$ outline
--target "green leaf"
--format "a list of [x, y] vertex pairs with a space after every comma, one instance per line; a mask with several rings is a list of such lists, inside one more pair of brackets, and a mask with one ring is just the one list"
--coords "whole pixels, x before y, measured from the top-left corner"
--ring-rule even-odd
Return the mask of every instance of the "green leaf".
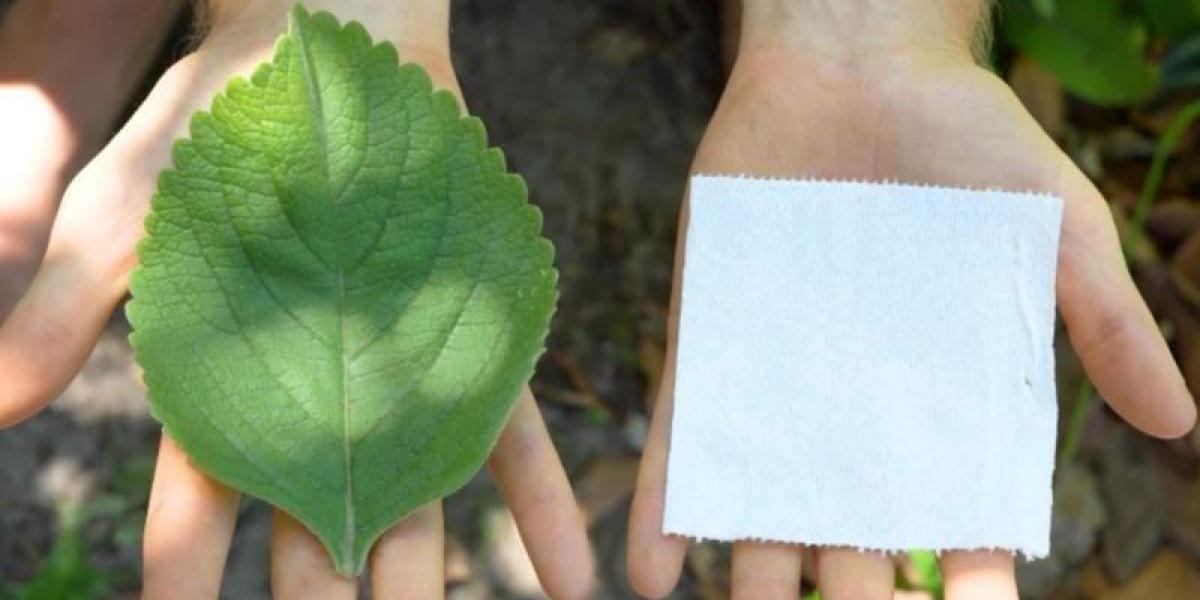
[[1200, 32], [1200, 0], [1142, 0], [1141, 4], [1150, 22], [1166, 37], [1174, 39]]
[[1200, 120], [1200, 98], [1188, 103], [1173, 117], [1156, 146], [1150, 168], [1144, 181], [1126, 233], [1121, 244], [1128, 261], [1141, 244], [1144, 231], [1153, 203], [1157, 196], [1169, 161], [1176, 147], [1193, 123]]
[[1053, 17], [1057, 10], [1057, 0], [1032, 0], [1032, 5], [1038, 15], [1047, 18]]
[[428, 74], [414, 64], [399, 65], [393, 46], [373, 43], [361, 24], [340, 25], [329, 13], [310, 14], [297, 5], [269, 63], [259, 66], [250, 79], [234, 78], [207, 111], [193, 115], [189, 138], [175, 143], [173, 167], [163, 172], [146, 223], [128, 311], [154, 414], [197, 464], [216, 478], [282, 508], [319, 536], [341, 574], [357, 574], [378, 535], [414, 509], [457, 489], [476, 473], [494, 444], [542, 348], [557, 295], [552, 246], [540, 236], [541, 214], [527, 202], [523, 180], [507, 172], [501, 151], [488, 148], [479, 119], [463, 118], [450, 92], [433, 92]]
[[1139, 100], [1154, 90], [1158, 80], [1158, 70], [1145, 58], [1146, 32], [1141, 24], [1122, 15], [1119, 0], [1058, 0], [1052, 16], [1041, 15], [1027, 0], [1007, 0], [1003, 6], [1002, 26], [1005, 39], [1013, 46], [1053, 73], [1067, 90], [1092, 102], [1103, 105], [1125, 104]]
[[1200, 34], [1196, 34], [1170, 47], [1160, 62], [1162, 81], [1161, 87], [1165, 90], [1178, 90], [1196, 87], [1200, 87]]
[[941, 598], [943, 594], [943, 581], [936, 553], [926, 550], [915, 550], [908, 553], [908, 558], [912, 565], [916, 580], [909, 583], [916, 589], [928, 592], [936, 598]]
[[26, 583], [10, 588], [5, 596], [14, 600], [79, 600], [109, 597], [113, 578], [111, 574], [93, 568], [87, 562], [87, 548], [81, 530], [86, 518], [84, 509], [75, 505], [59, 506], [59, 533], [49, 553], [43, 560], [35, 576]]

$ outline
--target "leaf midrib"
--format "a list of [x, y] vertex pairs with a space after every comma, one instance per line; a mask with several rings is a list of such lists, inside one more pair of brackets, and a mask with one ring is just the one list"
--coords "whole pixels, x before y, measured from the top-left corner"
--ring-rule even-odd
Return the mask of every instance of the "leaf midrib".
[[[335, 258], [338, 326], [339, 330], [339, 353], [341, 360], [342, 414], [343, 422], [341, 443], [344, 473], [344, 518], [342, 544], [343, 556], [349, 561], [354, 556], [355, 532], [355, 509], [352, 465], [350, 389], [351, 385], [349, 376], [350, 360], [346, 323], [346, 300], [345, 273], [339, 256]], [[316, 72], [304, 28], [293, 22], [300, 53], [301, 73], [308, 92], [310, 107], [314, 114], [314, 129], [318, 138], [326, 183], [331, 183], [330, 154], [324, 107]], [[335, 223], [340, 221], [340, 202], [334, 202]]]

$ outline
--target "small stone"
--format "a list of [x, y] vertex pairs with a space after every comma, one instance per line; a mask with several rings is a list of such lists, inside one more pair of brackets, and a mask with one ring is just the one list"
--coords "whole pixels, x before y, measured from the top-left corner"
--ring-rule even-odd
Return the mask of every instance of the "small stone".
[[37, 479], [37, 488], [40, 496], [50, 504], [57, 507], [81, 507], [89, 497], [94, 484], [94, 474], [84, 470], [75, 458], [58, 456], [51, 459], [47, 465], [39, 472]]

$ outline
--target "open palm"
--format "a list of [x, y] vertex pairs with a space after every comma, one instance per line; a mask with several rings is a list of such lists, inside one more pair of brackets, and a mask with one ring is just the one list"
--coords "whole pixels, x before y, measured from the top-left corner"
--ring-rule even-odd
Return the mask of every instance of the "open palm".
[[[192, 113], [205, 108], [230, 77], [249, 74], [256, 64], [269, 60], [275, 38], [283, 31], [288, 2], [210, 3], [210, 7], [233, 6], [229, 13], [215, 14], [213, 27], [197, 50], [170, 67], [119, 134], [71, 181], [59, 210], [47, 205], [38, 218], [53, 223], [47, 252], [36, 277], [0, 326], [0, 427], [12, 425], [44, 408], [78, 372], [117, 303], [125, 296], [129, 273], [136, 263], [135, 246], [143, 234], [143, 220], [160, 171], [170, 164], [172, 140], [185, 134]], [[565, 475], [532, 395], [526, 387], [488, 462], [509, 504], [543, 585], [553, 597], [580, 598], [590, 593], [591, 559], [583, 524]], [[200, 472], [170, 438], [163, 436], [149, 502], [144, 542], [144, 598], [216, 598], [239, 507], [239, 494]], [[394, 42], [403, 60], [423, 65], [437, 88], [448, 89], [463, 101], [448, 55], [448, 2], [432, 1], [417, 6], [370, 0], [331, 0], [308, 3], [315, 9], [329, 9], [345, 20], [359, 20], [376, 36]], [[378, 540], [369, 559], [375, 597], [437, 598], [444, 594], [442, 507], [437, 500], [407, 517]], [[337, 575], [323, 547], [311, 533], [285, 513], [276, 510], [272, 540], [272, 590], [278, 598], [356, 598], [356, 582]]]
[[[899, 55], [867, 65], [829, 60], [768, 47], [739, 56], [717, 110], [695, 156], [693, 171], [699, 173], [893, 181], [1051, 193], [1065, 199], [1057, 282], [1059, 305], [1072, 343], [1096, 387], [1114, 409], [1137, 428], [1159, 437], [1176, 437], [1192, 429], [1196, 409], [1150, 313], [1134, 287], [1124, 262], [1109, 209], [1098, 191], [1042, 131], [1000, 79], [972, 63], [933, 55]], [[680, 229], [667, 364], [642, 465], [630, 526], [630, 574], [636, 589], [649, 596], [665, 596], [678, 578], [687, 541], [662, 535], [665, 470], [672, 408], [676, 328], [679, 308], [679, 260], [687, 225], [686, 200]], [[732, 576], [735, 598], [795, 597], [800, 582], [800, 549], [795, 545], [735, 543]], [[816, 553], [816, 570], [824, 598], [890, 598], [893, 577], [891, 560], [879, 554], [824, 548]], [[950, 552], [942, 558], [948, 598], [1016, 597], [1012, 557], [1006, 553]]]

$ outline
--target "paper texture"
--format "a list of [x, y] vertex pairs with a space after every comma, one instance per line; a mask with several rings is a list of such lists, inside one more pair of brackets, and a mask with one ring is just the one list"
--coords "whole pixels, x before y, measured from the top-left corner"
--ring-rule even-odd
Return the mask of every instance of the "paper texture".
[[717, 540], [757, 539], [882, 550], [1000, 548], [1036, 557], [1048, 551], [1056, 414], [1052, 340], [1055, 315], [1054, 283], [1062, 201], [1047, 195], [873, 183], [777, 180], [699, 176], [691, 181], [664, 532]]

